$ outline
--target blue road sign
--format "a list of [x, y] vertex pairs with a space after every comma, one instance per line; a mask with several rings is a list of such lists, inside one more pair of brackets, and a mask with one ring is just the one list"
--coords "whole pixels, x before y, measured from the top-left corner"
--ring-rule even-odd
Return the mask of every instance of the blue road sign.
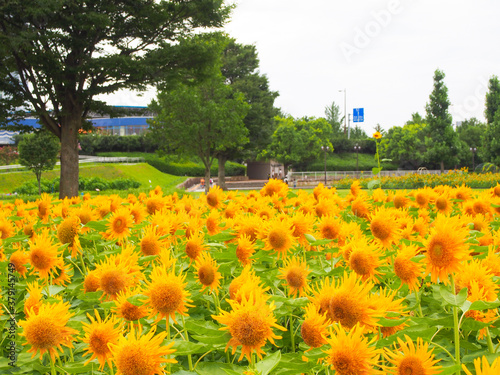
[[364, 108], [354, 108], [353, 111], [353, 122], [364, 122]]

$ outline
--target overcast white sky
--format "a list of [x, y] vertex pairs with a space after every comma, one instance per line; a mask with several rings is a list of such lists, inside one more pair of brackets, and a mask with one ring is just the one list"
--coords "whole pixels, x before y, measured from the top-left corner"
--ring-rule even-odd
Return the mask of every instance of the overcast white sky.
[[[454, 122], [473, 117], [484, 120], [484, 98], [491, 75], [500, 75], [500, 2], [496, 0], [355, 0], [348, 1], [329, 0], [235, 0], [236, 8], [225, 30], [241, 44], [256, 44], [260, 60], [260, 72], [268, 77], [271, 89], [280, 93], [275, 105], [295, 117], [312, 116], [319, 117], [324, 116], [325, 107], [335, 101], [344, 112], [344, 93], [338, 90], [347, 90], [347, 112], [352, 114], [353, 108], [364, 108], [365, 122], [360, 124], [369, 135], [378, 122], [385, 130], [395, 125], [402, 126], [415, 111], [425, 116], [425, 107], [433, 87], [433, 73], [438, 68], [444, 71]], [[147, 96], [134, 103], [118, 103], [113, 99], [113, 104], [133, 105], [146, 100]]]

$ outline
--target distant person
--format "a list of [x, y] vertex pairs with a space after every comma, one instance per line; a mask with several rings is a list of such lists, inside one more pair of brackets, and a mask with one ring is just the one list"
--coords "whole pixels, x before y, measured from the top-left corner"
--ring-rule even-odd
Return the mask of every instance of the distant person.
[[205, 186], [205, 180], [203, 177], [200, 181], [201, 187], [204, 188]]

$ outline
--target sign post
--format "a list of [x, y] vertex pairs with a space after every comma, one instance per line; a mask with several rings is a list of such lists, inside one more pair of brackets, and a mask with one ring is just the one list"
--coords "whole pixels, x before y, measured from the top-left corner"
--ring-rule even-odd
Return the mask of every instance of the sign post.
[[364, 108], [354, 108], [353, 111], [353, 122], [364, 122]]

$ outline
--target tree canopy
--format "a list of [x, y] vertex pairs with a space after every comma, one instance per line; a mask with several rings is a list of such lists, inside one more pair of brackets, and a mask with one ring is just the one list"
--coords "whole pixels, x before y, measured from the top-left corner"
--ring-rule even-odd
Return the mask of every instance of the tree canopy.
[[35, 173], [38, 184], [39, 194], [41, 194], [41, 178], [42, 172], [52, 170], [57, 162], [60, 149], [60, 144], [57, 138], [52, 134], [47, 131], [39, 131], [41, 132], [27, 134], [23, 136], [18, 145], [19, 159], [19, 163]]
[[429, 99], [430, 99], [426, 106], [426, 113], [427, 131], [425, 161], [430, 165], [439, 163], [442, 173], [444, 170], [444, 163], [453, 164], [456, 162], [457, 144], [457, 138], [452, 125], [452, 118], [448, 111], [450, 104], [448, 97], [448, 90], [444, 83], [445, 74], [437, 68], [434, 74], [434, 87]]
[[[150, 129], [164, 151], [184, 155], [193, 155], [199, 157], [205, 167], [205, 180], [210, 181], [210, 168], [217, 153], [226, 149], [241, 146], [248, 142], [247, 136], [248, 132], [244, 125], [243, 120], [248, 110], [248, 105], [241, 93], [235, 93], [231, 87], [225, 83], [225, 78], [219, 74], [196, 84], [178, 84], [175, 88], [160, 92], [156, 100], [149, 107], [158, 115], [150, 123]], [[208, 182], [205, 186], [207, 192], [209, 187]]]
[[196, 30], [221, 26], [228, 16], [230, 8], [223, 5], [223, 0], [152, 1], [148, 0], [68, 0], [52, 1], [28, 0], [23, 1], [7, 0], [0, 5], [0, 90], [4, 94], [0, 100], [0, 121], [6, 128], [22, 129], [6, 119], [27, 114], [36, 115], [43, 126], [58, 137], [61, 142], [61, 168], [60, 197], [78, 195], [78, 131], [87, 124], [86, 120], [90, 112], [113, 113], [113, 109], [100, 100], [95, 100], [97, 95], [109, 94], [121, 89], [145, 89], [148, 85], [158, 81], [204, 74], [204, 66], [210, 66], [214, 60], [213, 46], [199, 35], [193, 44], [190, 38]]

